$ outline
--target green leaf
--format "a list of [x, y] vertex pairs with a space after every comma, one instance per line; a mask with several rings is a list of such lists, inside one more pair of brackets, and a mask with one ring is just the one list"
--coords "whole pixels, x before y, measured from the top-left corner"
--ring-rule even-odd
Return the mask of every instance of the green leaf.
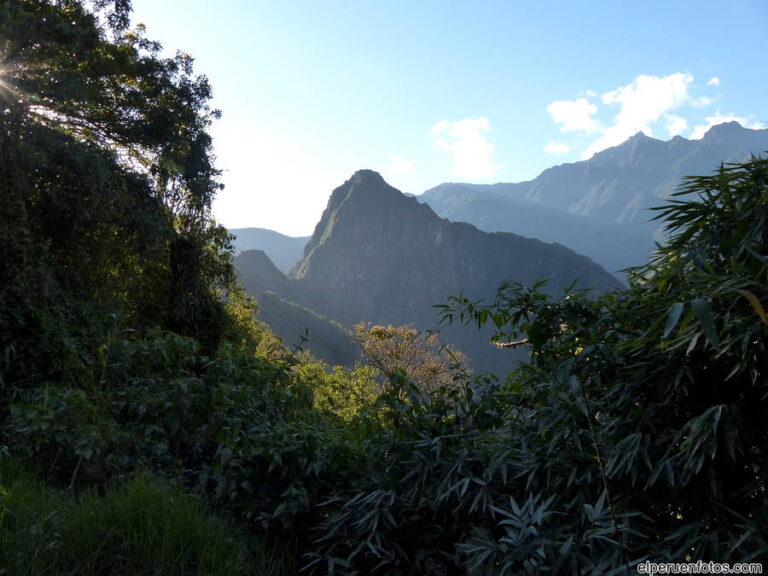
[[685, 306], [683, 302], [677, 302], [671, 306], [668, 312], [663, 334], [661, 339], [666, 339], [671, 333], [677, 325], [679, 321]]
[[705, 337], [713, 347], [719, 347], [719, 339], [718, 334], [709, 304], [704, 298], [697, 298], [691, 301], [691, 306], [694, 313], [702, 326]]
[[749, 301], [760, 318], [762, 322], [768, 325], [768, 316], [765, 311], [760, 301], [754, 293], [750, 291], [740, 289], [736, 291], [743, 296]]
[[688, 355], [692, 352], [696, 345], [698, 341], [701, 334], [702, 333], [698, 332], [696, 333], [695, 333], [688, 346], [686, 350], [686, 355]]

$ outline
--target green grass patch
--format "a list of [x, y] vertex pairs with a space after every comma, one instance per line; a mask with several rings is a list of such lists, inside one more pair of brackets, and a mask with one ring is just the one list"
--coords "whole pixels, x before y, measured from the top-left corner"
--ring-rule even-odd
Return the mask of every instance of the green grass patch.
[[102, 496], [94, 492], [81, 493], [76, 497], [67, 492], [50, 488], [7, 464], [0, 466], [0, 574], [20, 576], [61, 575], [94, 576], [111, 575], [118, 576], [141, 575], [215, 576], [281, 574], [280, 560], [257, 541], [248, 538], [237, 525], [211, 514], [194, 496], [141, 474], [128, 481], [113, 486]]

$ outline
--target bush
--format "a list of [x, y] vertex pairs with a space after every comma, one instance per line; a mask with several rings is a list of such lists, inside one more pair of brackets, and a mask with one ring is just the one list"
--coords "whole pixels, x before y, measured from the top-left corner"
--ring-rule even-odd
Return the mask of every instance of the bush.
[[176, 574], [238, 576], [276, 573], [278, 567], [262, 545], [247, 540], [246, 536], [236, 525], [208, 513], [198, 500], [176, 488], [154, 481], [142, 474], [110, 488], [103, 497], [94, 492], [83, 493], [76, 499], [66, 493], [48, 488], [9, 466], [6, 461], [0, 475], [0, 565], [9, 575], [28, 576], [48, 574], [71, 574], [81, 576], [100, 576], [104, 574], [119, 576]]

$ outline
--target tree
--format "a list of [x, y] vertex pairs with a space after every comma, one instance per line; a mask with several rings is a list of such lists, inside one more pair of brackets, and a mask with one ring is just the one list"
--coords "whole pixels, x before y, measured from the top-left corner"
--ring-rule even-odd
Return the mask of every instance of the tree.
[[359, 420], [363, 413], [373, 418], [376, 411], [376, 403], [381, 393], [381, 389], [376, 380], [378, 373], [377, 369], [371, 366], [357, 364], [353, 369], [347, 369], [341, 366], [330, 367], [323, 362], [307, 358], [293, 369], [300, 380], [310, 384], [313, 392], [315, 407], [321, 412], [334, 415], [349, 426]]
[[220, 114], [207, 106], [212, 92], [206, 78], [193, 75], [191, 56], [179, 52], [174, 58], [160, 58], [160, 45], [145, 38], [142, 27], [132, 31], [127, 28], [130, 0], [115, 1], [116, 9], [105, 14], [105, 1], [94, 3], [90, 12], [81, 1], [22, 0], [18, 2], [5, 2], [1, 9], [2, 75], [5, 116], [20, 124], [31, 122], [70, 134], [80, 141], [93, 143], [103, 150], [109, 150], [122, 165], [149, 176], [156, 196], [163, 203], [169, 219], [182, 230], [201, 225], [218, 185], [219, 171], [213, 168], [207, 127]]
[[[228, 233], [211, 219], [210, 207], [215, 193], [220, 187], [207, 128], [220, 113], [209, 106], [211, 90], [206, 77], [194, 75], [191, 56], [179, 53], [171, 58], [160, 57], [160, 45], [145, 38], [143, 28], [129, 29], [130, 1], [23, 0], [0, 3], [0, 180], [4, 201], [0, 214], [1, 255], [0, 276], [8, 281], [1, 292], [9, 308], [32, 311], [23, 318], [8, 318], [0, 324], [14, 326], [41, 324], [32, 318], [66, 300], [97, 302], [107, 311], [118, 312], [136, 326], [157, 325], [199, 338], [207, 351], [216, 347], [225, 324], [222, 299], [233, 281]], [[18, 338], [6, 333], [3, 344], [10, 345]]]
[[453, 386], [458, 377], [465, 375], [466, 356], [448, 346], [442, 346], [436, 334], [423, 334], [411, 325], [403, 326], [371, 326], [361, 323], [354, 327], [354, 338], [370, 365], [378, 369], [384, 377], [384, 387], [391, 386], [399, 380], [415, 383], [420, 389], [426, 392], [446, 386]]

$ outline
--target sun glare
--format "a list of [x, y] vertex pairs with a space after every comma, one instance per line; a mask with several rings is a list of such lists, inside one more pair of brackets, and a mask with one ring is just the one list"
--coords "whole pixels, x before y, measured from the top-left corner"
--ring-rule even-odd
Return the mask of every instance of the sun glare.
[[17, 91], [11, 82], [12, 72], [14, 70], [15, 64], [9, 57], [8, 51], [4, 49], [0, 49], [0, 99], [6, 100], [10, 99], [16, 95]]
[[0, 68], [0, 97], [6, 97], [10, 95], [13, 91], [11, 87], [5, 80], [5, 76], [8, 70], [4, 68]]
[[21, 101], [22, 97], [22, 94], [12, 82], [14, 67], [13, 65], [9, 65], [9, 62], [3, 62], [0, 57], [0, 103], [5, 102], [10, 102]]

